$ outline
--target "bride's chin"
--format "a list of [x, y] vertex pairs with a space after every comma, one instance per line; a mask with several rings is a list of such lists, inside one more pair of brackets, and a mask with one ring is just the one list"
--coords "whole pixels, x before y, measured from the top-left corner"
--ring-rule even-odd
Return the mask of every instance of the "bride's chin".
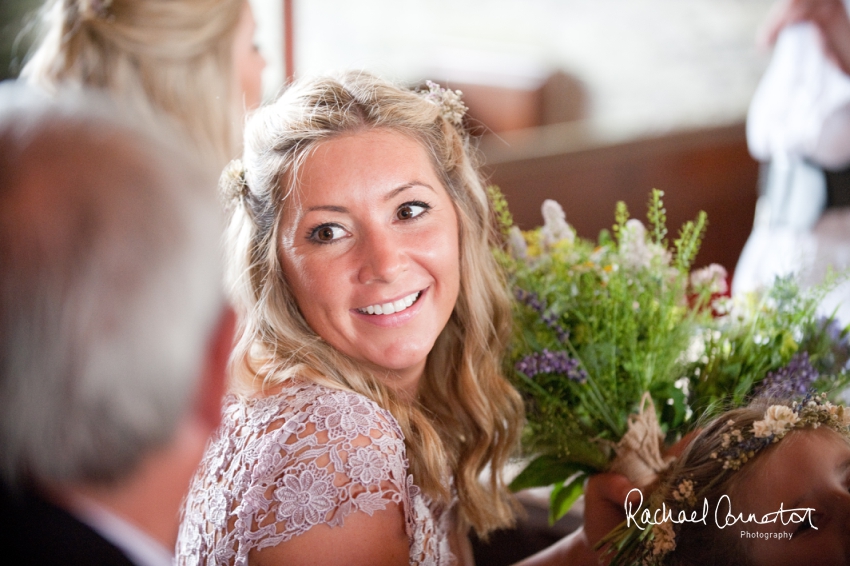
[[394, 381], [405, 381], [418, 380], [423, 375], [427, 359], [427, 352], [423, 355], [411, 355], [408, 351], [405, 355], [388, 356], [374, 357], [366, 362], [374, 374], [380, 379], [388, 379]]

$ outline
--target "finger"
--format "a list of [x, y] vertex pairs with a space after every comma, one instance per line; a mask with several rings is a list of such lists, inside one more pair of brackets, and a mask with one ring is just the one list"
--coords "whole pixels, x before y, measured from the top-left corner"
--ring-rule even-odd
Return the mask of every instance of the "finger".
[[767, 49], [772, 48], [775, 44], [779, 33], [787, 26], [805, 20], [811, 9], [807, 2], [798, 0], [785, 0], [774, 5], [769, 13], [765, 23], [757, 34], [757, 42], [760, 47]]
[[621, 507], [625, 504], [627, 500], [637, 497], [637, 493], [632, 493], [636, 486], [625, 476], [615, 473], [607, 472], [593, 475], [588, 481], [586, 492], [586, 496], [602, 503], [605, 502]]

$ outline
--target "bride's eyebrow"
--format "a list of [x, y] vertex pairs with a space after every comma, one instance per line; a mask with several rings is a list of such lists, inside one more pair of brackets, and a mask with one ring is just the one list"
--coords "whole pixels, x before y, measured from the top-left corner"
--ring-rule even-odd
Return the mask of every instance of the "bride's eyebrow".
[[307, 212], [318, 211], [327, 211], [332, 212], [345, 213], [349, 212], [347, 208], [342, 206], [332, 205], [320, 205], [316, 206], [308, 207]]
[[436, 193], [436, 190], [430, 185], [424, 182], [414, 180], [410, 182], [404, 184], [392, 190], [385, 195], [383, 199], [385, 202], [391, 200], [406, 190], [411, 188], [415, 186], [421, 186], [426, 188]]
[[[418, 181], [411, 181], [400, 186], [392, 190], [383, 197], [384, 202], [391, 200], [403, 192], [415, 186], [419, 186], [424, 187], [436, 193], [436, 191], [433, 187], [426, 183]], [[342, 213], [348, 213], [349, 211], [346, 207], [337, 205], [317, 205], [308, 208], [306, 212], [320, 211], [324, 211]]]

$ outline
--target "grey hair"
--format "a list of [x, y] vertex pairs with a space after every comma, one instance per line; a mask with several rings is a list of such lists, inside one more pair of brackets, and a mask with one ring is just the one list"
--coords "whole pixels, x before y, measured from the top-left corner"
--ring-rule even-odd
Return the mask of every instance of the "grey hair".
[[182, 148], [188, 145], [175, 136], [121, 119], [108, 103], [89, 93], [61, 93], [54, 102], [21, 85], [0, 85], [0, 471], [7, 482], [114, 482], [133, 470], [143, 456], [170, 440], [193, 399], [212, 333], [224, 307], [220, 262], [221, 220], [209, 166]]

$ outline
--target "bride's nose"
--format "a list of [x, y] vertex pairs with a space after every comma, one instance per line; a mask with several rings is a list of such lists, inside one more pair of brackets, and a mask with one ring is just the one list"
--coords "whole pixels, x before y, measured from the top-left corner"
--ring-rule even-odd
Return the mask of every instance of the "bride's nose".
[[373, 228], [366, 231], [358, 244], [360, 248], [358, 255], [360, 265], [358, 271], [358, 281], [363, 284], [376, 282], [391, 283], [402, 273], [407, 269], [408, 259], [404, 249], [404, 244], [400, 236], [378, 228]]

